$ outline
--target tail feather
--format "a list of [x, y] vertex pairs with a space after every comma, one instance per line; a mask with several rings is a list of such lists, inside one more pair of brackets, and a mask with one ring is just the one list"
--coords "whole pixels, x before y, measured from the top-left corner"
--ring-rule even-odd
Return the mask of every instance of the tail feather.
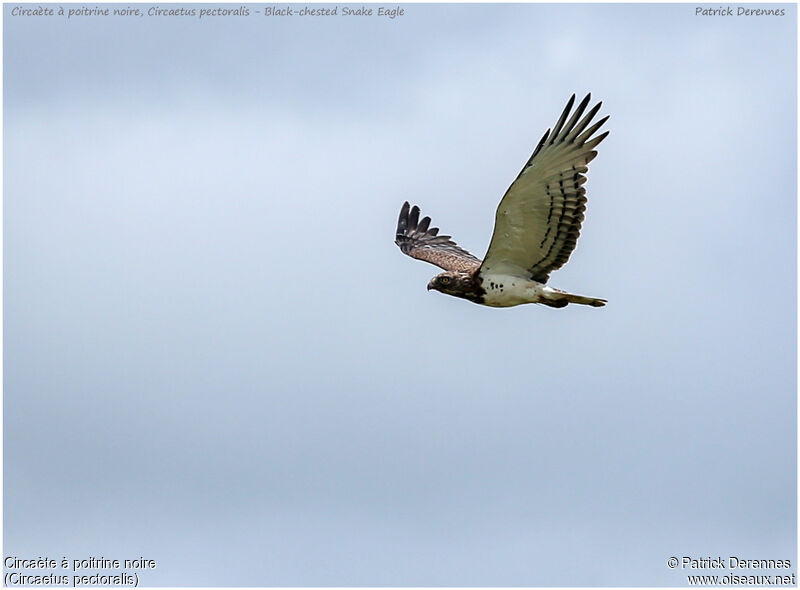
[[569, 293], [553, 289], [551, 293], [548, 293], [546, 298], [539, 302], [548, 306], [556, 308], [564, 307], [570, 303], [580, 304], [595, 307], [601, 307], [606, 305], [607, 301], [603, 299], [583, 296]]
[[607, 301], [603, 299], [584, 296], [566, 293], [565, 296], [566, 300], [570, 303], [574, 303], [592, 306], [595, 307], [601, 307], [606, 305]]

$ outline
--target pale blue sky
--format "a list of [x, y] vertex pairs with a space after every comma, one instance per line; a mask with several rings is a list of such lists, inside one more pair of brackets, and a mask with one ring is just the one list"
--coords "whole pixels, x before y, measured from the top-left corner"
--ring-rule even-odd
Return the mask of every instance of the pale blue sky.
[[[61, 19], [12, 17], [4, 6], [4, 544], [6, 556], [150, 557], [159, 567], [140, 578], [144, 585], [618, 585], [685, 585], [685, 573], [665, 566], [672, 555], [791, 559], [796, 555], [796, 7], [784, 4], [785, 17], [698, 17], [694, 5], [412, 5], [398, 18]], [[480, 257], [487, 248], [497, 201], [572, 93], [589, 92], [603, 103], [611, 133], [590, 168], [585, 228], [570, 264], [550, 277], [553, 286], [610, 300], [607, 307], [487, 309], [424, 289], [437, 269], [403, 256], [392, 241], [401, 202], [413, 200], [447, 233]]]

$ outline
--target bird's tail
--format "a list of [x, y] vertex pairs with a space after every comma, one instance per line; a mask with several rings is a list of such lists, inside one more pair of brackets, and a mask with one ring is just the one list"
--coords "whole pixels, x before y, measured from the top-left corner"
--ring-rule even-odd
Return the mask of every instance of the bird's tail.
[[607, 301], [603, 299], [599, 298], [588, 297], [579, 295], [571, 294], [568, 293], [564, 295], [569, 303], [574, 303], [596, 307], [601, 307], [606, 305]]
[[560, 308], [572, 303], [592, 306], [595, 307], [601, 307], [606, 305], [607, 301], [603, 299], [583, 296], [552, 289], [552, 292], [548, 293], [546, 297], [539, 302], [552, 307]]

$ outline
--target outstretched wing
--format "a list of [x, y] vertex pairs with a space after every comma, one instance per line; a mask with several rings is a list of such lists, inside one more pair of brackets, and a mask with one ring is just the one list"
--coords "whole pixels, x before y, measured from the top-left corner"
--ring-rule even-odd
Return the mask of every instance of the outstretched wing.
[[581, 118], [590, 100], [589, 93], [569, 117], [576, 95], [571, 97], [552, 131], [548, 130], [515, 181], [511, 185], [498, 206], [493, 235], [481, 268], [481, 273], [504, 274], [529, 277], [545, 284], [550, 273], [565, 264], [576, 245], [584, 215], [586, 201], [584, 184], [586, 180], [587, 164], [598, 155], [594, 148], [608, 135], [608, 131], [594, 137], [608, 116], [588, 127], [603, 103], [599, 103]]
[[419, 222], [420, 209], [416, 206], [410, 207], [409, 203], [405, 202], [400, 211], [396, 233], [396, 243], [400, 248], [402, 252], [414, 258], [431, 263], [449, 271], [471, 271], [480, 266], [480, 260], [465, 250], [461, 248], [447, 235], [438, 235], [439, 229], [435, 227], [429, 228], [431, 217], [425, 217]]

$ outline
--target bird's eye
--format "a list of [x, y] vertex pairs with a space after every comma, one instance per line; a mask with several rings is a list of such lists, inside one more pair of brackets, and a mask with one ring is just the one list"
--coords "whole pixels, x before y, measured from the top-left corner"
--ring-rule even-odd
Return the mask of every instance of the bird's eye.
[[451, 277], [443, 276], [445, 277], [440, 277], [440, 283], [445, 284], [449, 284], [451, 279], [449, 278]]

